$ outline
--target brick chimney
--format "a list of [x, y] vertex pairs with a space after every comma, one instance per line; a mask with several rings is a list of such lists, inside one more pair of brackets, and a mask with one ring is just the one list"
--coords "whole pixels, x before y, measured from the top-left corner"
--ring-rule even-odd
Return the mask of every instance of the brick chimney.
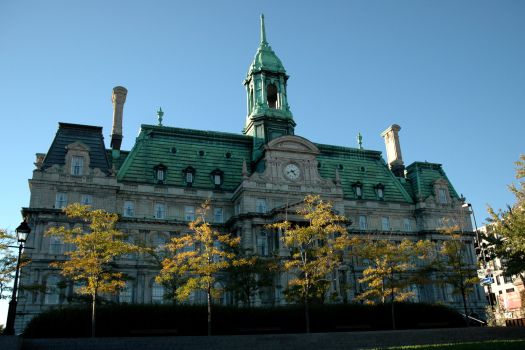
[[112, 100], [113, 104], [113, 124], [111, 138], [111, 148], [115, 150], [120, 150], [121, 145], [123, 136], [122, 134], [123, 112], [123, 107], [126, 99], [127, 93], [127, 89], [123, 87], [118, 86], [113, 88]]
[[387, 161], [390, 168], [394, 175], [398, 177], [404, 177], [404, 173], [405, 167], [403, 162], [398, 132], [402, 129], [398, 124], [393, 124], [384, 131], [381, 134], [385, 141], [387, 156]]

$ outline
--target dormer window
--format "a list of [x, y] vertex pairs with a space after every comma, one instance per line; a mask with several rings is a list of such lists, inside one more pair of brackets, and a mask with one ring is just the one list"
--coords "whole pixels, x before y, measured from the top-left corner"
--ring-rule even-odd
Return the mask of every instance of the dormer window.
[[165, 183], [166, 179], [166, 172], [167, 168], [164, 165], [160, 164], [155, 167], [154, 166], [154, 170], [155, 178], [156, 182], [160, 184]]
[[222, 183], [223, 185], [223, 180], [224, 174], [221, 170], [217, 169], [211, 173], [211, 179], [216, 189], [221, 187]]
[[356, 184], [355, 182], [352, 186], [354, 189], [355, 194], [357, 199], [362, 199], [363, 197], [363, 187], [362, 183], [358, 182]]
[[384, 200], [384, 185], [380, 183], [374, 187], [376, 192], [377, 198], [380, 200]]
[[438, 189], [439, 203], [443, 204], [447, 204], [447, 194], [445, 189], [444, 188], [440, 188]]
[[80, 156], [72, 156], [71, 161], [71, 175], [78, 176], [79, 176], [83, 175], [84, 163], [84, 157]]
[[184, 180], [187, 186], [190, 187], [193, 185], [195, 178], [195, 169], [191, 167], [187, 167], [187, 168], [183, 170], [184, 178]]

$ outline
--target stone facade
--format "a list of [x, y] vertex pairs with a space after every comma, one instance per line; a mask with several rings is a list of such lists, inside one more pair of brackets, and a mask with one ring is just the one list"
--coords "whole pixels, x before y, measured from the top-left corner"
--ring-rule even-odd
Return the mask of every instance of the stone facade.
[[[459, 197], [440, 164], [416, 162], [404, 168], [397, 125], [392, 125], [383, 134], [387, 147], [388, 165], [378, 151], [319, 144], [294, 134], [295, 125], [286, 94], [287, 75], [282, 64], [268, 44], [262, 22], [261, 43], [245, 81], [248, 103], [248, 112], [243, 135], [159, 126], [143, 125], [135, 144], [130, 151], [121, 150], [123, 112], [127, 89], [120, 87], [114, 88], [114, 123], [110, 150], [106, 148], [100, 127], [61, 123], [48, 152], [37, 154], [36, 167], [30, 180], [31, 195], [30, 204], [23, 212], [33, 230], [27, 245], [35, 248], [27, 252], [33, 262], [22, 271], [22, 286], [41, 286], [20, 293], [17, 321], [20, 328], [42, 310], [75, 303], [73, 284], [62, 279], [58, 272], [48, 266], [51, 261], [64, 258], [63, 252], [71, 248], [43, 234], [51, 227], [61, 225], [72, 227], [79, 224], [69, 222], [61, 210], [66, 204], [78, 202], [121, 214], [119, 228], [132, 240], [160, 247], [172, 237], [188, 230], [187, 225], [195, 216], [195, 211], [204, 200], [211, 199], [209, 219], [217, 228], [241, 237], [242, 246], [248, 254], [284, 256], [288, 253], [280, 244], [279, 233], [267, 230], [264, 225], [287, 218], [296, 221], [294, 207], [308, 194], [318, 194], [334, 203], [334, 209], [352, 221], [349, 229], [352, 234], [372, 234], [386, 239], [399, 240], [403, 238], [439, 241], [445, 239], [438, 229], [451, 222], [461, 227], [465, 244], [465, 258], [474, 265], [473, 234], [468, 211], [463, 210], [464, 198]], [[163, 287], [154, 282], [159, 266], [147, 256], [134, 254], [118, 260], [119, 269], [129, 276], [128, 286], [119, 295], [108, 297], [116, 302], [148, 303], [165, 302]], [[331, 277], [331, 295], [336, 295], [335, 301], [351, 301], [363, 288], [357, 281], [365, 266], [349, 260], [347, 265]], [[437, 285], [413, 286], [417, 301], [441, 302], [461, 308], [461, 298], [452, 294], [451, 289]], [[273, 285], [254, 296], [257, 305], [274, 305], [286, 303], [282, 293], [290, 276], [276, 274]], [[482, 288], [478, 288], [469, 297], [469, 307], [478, 313], [486, 303]], [[236, 303], [231, 295], [223, 295], [222, 303]], [[202, 302], [202, 296], [196, 293], [189, 302]]]

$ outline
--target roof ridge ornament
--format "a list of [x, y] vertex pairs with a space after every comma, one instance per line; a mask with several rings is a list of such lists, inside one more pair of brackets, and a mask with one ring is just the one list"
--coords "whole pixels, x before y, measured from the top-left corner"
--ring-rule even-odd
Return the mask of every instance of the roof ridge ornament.
[[163, 126], [162, 123], [164, 112], [163, 112], [161, 107], [159, 107], [159, 110], [157, 112], [158, 126]]
[[362, 150], [363, 149], [362, 142], [363, 137], [362, 136], [360, 132], [358, 132], [357, 139], [358, 145], [360, 150]]

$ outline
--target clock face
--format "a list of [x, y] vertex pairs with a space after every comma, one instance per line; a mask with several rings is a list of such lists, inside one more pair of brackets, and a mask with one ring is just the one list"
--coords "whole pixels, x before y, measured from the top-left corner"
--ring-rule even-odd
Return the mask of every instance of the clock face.
[[300, 176], [300, 170], [298, 166], [294, 164], [290, 163], [291, 164], [286, 165], [284, 169], [284, 173], [287, 178], [291, 180], [297, 180]]

